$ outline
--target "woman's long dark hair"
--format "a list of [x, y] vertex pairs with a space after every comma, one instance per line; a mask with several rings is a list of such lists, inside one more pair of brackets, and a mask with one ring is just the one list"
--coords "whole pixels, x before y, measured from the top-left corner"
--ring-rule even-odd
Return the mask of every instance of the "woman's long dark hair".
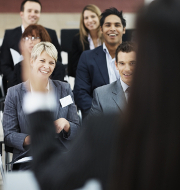
[[123, 190], [136, 189], [150, 190], [151, 189], [175, 189], [179, 188], [180, 168], [180, 0], [155, 0], [147, 7], [141, 10], [137, 19], [137, 36], [138, 48], [136, 69], [130, 95], [129, 103], [123, 126], [119, 136], [119, 142], [117, 146], [117, 153], [113, 170], [112, 179], [110, 183], [110, 189], [114, 190], [119, 189]]

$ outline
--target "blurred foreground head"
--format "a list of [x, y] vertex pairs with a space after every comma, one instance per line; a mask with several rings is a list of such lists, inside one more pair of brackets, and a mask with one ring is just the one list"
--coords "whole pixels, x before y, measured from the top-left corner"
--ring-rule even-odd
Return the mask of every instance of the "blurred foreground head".
[[114, 168], [114, 172], [112, 176], [113, 180], [111, 189], [144, 189], [148, 190], [153, 189], [175, 189], [179, 188], [180, 154], [180, 106], [180, 45], [180, 0], [154, 0], [149, 6], [142, 9], [137, 19], [137, 40], [138, 44], [137, 61], [129, 102], [125, 123], [120, 133], [119, 142], [117, 148], [116, 164]]

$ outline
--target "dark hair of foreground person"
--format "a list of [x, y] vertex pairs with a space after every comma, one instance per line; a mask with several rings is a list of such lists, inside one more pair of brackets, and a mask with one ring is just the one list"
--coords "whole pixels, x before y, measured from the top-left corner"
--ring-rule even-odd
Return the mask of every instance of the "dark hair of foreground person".
[[117, 154], [114, 163], [115, 164], [110, 189], [119, 189], [123, 190], [136, 189], [140, 190], [163, 189], [177, 189], [179, 186], [180, 156], [180, 115], [179, 117], [180, 109], [180, 55], [179, 51], [180, 37], [180, 0], [155, 0], [147, 7], [141, 10], [137, 20], [137, 39], [138, 43], [137, 62], [136, 69], [132, 86], [127, 113], [124, 125], [119, 135], [119, 141], [117, 144]]

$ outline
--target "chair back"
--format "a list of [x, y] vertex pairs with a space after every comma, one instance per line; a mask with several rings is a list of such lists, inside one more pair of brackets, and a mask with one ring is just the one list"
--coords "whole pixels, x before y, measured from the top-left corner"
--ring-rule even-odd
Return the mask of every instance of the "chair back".
[[60, 31], [61, 41], [61, 45], [62, 51], [68, 52], [67, 53], [71, 51], [73, 38], [78, 32], [79, 34], [79, 29], [63, 29]]

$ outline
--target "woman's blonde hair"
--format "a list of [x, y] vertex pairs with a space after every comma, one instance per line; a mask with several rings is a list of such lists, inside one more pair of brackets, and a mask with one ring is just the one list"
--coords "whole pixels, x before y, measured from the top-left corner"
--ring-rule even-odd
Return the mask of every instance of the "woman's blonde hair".
[[[80, 17], [80, 30], [79, 30], [81, 45], [82, 43], [83, 50], [85, 50], [85, 46], [84, 43], [89, 43], [86, 40], [87, 35], [88, 37], [89, 30], [85, 27], [84, 22], [84, 11], [87, 10], [91, 11], [95, 13], [99, 19], [100, 20], [101, 11], [100, 10], [97, 6], [93, 4], [88, 4], [90, 5], [86, 5], [83, 10]], [[98, 30], [98, 38], [102, 41], [101, 37], [100, 26], [99, 26], [97, 30]]]
[[52, 43], [48, 42], [41, 42], [37, 44], [33, 47], [31, 54], [31, 59], [36, 60], [37, 57], [41, 55], [41, 53], [45, 51], [45, 52], [57, 62], [57, 60], [58, 56], [57, 58], [58, 53], [55, 47]]

